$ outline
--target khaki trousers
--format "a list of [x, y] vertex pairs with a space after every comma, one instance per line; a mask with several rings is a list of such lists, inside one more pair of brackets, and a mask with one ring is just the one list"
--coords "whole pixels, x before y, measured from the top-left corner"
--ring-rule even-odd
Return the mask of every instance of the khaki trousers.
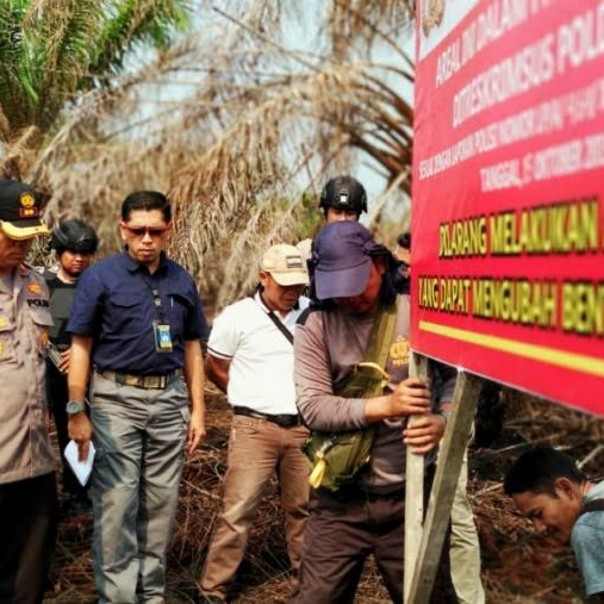
[[277, 472], [285, 521], [285, 528], [288, 553], [293, 569], [300, 567], [301, 550], [307, 515], [309, 464], [299, 448], [308, 436], [308, 430], [301, 426], [285, 428], [262, 419], [234, 415], [229, 443], [228, 466], [224, 479], [222, 509], [209, 548], [200, 583], [204, 595], [225, 599], [245, 552], [256, 509], [261, 500], [264, 488], [273, 473]]
[[480, 547], [472, 509], [467, 496], [468, 466], [467, 450], [465, 451], [459, 479], [455, 492], [451, 514], [451, 540], [450, 555], [451, 575], [460, 604], [485, 604], [485, 595], [481, 579], [481, 568]]

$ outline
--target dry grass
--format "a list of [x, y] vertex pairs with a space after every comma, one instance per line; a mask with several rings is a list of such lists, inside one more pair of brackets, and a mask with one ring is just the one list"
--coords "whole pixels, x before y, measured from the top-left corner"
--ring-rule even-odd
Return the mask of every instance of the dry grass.
[[[544, 441], [564, 447], [578, 460], [587, 460], [583, 470], [595, 477], [601, 469], [604, 455], [598, 447], [604, 434], [604, 421], [508, 391], [506, 395], [506, 415], [509, 419], [503, 433], [489, 449], [471, 450], [469, 493], [474, 507], [482, 546], [483, 576], [489, 602], [498, 604], [515, 603], [569, 604], [580, 601], [580, 578], [570, 551], [556, 549], [535, 535], [527, 522], [516, 514], [501, 488], [501, 477], [514, 459], [531, 442]], [[173, 541], [169, 552], [168, 603], [193, 603], [196, 583], [206, 552], [220, 500], [220, 480], [226, 468], [226, 450], [231, 414], [223, 396], [208, 391], [208, 434], [204, 445], [187, 461], [181, 487], [181, 495]], [[287, 601], [291, 589], [280, 510], [277, 501], [275, 483], [271, 483], [261, 509], [234, 590], [234, 601], [241, 603], [278, 603]], [[93, 603], [95, 598], [90, 551], [91, 519], [79, 518], [62, 523], [52, 576], [54, 593], [44, 601], [60, 604]], [[375, 604], [389, 601], [374, 565], [369, 563], [364, 573], [357, 597], [359, 604]]]
[[[82, 94], [61, 113], [61, 117], [47, 133], [32, 127], [6, 148], [0, 164], [23, 164], [22, 175], [49, 197], [45, 218], [51, 223], [74, 216], [89, 221], [99, 232], [101, 256], [121, 246], [115, 225], [120, 203], [128, 193], [139, 188], [165, 191], [173, 202], [176, 234], [169, 252], [194, 275], [205, 298], [215, 301], [218, 308], [249, 291], [261, 253], [271, 242], [301, 239], [295, 213], [309, 195], [316, 207], [318, 192], [329, 177], [342, 172], [355, 172], [364, 158], [385, 178], [391, 189], [381, 200], [370, 199], [371, 226], [392, 208], [408, 206], [413, 114], [407, 95], [414, 77], [411, 61], [402, 49], [410, 21], [409, 3], [362, 0], [327, 2], [310, 20], [305, 51], [291, 38], [291, 25], [300, 26], [299, 3], [232, 0], [227, 12], [200, 3], [195, 16], [204, 25], [177, 45], [111, 78], [111, 86]], [[383, 63], [376, 60], [369, 47], [378, 43], [389, 49]]]

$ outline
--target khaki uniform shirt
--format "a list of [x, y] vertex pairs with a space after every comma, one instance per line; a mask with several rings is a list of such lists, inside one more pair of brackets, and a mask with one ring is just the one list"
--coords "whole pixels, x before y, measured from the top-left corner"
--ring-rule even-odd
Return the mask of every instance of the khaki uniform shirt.
[[52, 472], [56, 466], [47, 427], [47, 411], [45, 387], [45, 365], [44, 358], [48, 337], [48, 330], [52, 323], [48, 305], [49, 294], [42, 276], [27, 267], [19, 267], [11, 276], [0, 278], [0, 382], [2, 386], [2, 394], [0, 402], [0, 484], [23, 480]]

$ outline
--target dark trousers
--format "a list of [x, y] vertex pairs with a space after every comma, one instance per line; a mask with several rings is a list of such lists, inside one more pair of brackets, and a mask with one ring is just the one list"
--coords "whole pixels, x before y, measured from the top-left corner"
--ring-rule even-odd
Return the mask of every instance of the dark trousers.
[[49, 406], [53, 416], [56, 427], [62, 467], [62, 483], [64, 493], [70, 496], [85, 498], [87, 493], [87, 489], [81, 485], [66, 460], [63, 454], [65, 448], [69, 442], [68, 429], [68, 417], [65, 409], [68, 399], [67, 376], [60, 373], [56, 367], [48, 360], [46, 372], [47, 380], [47, 395]]
[[36, 604], [42, 601], [56, 535], [57, 509], [55, 474], [51, 473], [42, 476], [11, 483], [0, 484], [0, 602], [8, 604]]
[[[335, 494], [321, 490], [312, 492], [309, 506], [310, 514], [306, 529], [299, 579], [299, 586], [291, 601], [297, 604], [347, 604], [353, 602], [366, 557], [372, 553], [393, 603], [399, 604], [403, 603], [404, 553], [404, 490], [388, 495], [367, 494], [359, 490], [349, 489]], [[449, 528], [443, 547], [441, 559], [430, 602], [435, 603], [456, 603], [457, 599], [450, 575], [449, 558]], [[433, 477], [433, 468], [426, 471], [425, 495], [426, 505]]]

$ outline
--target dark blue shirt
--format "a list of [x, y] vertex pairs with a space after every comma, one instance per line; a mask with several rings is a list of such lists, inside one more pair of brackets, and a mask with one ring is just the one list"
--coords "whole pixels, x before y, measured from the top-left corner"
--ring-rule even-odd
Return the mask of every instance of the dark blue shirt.
[[[149, 274], [148, 269], [130, 256], [126, 250], [95, 264], [85, 271], [79, 280], [67, 330], [73, 334], [93, 337], [92, 361], [99, 369], [139, 375], [165, 374], [183, 367], [185, 340], [206, 339], [209, 331], [193, 278], [179, 265], [162, 255], [160, 265], [153, 275]], [[153, 322], [161, 319], [154, 301], [153, 288], [158, 290], [163, 309], [163, 322], [170, 325], [173, 343], [173, 352], [156, 352]]]

